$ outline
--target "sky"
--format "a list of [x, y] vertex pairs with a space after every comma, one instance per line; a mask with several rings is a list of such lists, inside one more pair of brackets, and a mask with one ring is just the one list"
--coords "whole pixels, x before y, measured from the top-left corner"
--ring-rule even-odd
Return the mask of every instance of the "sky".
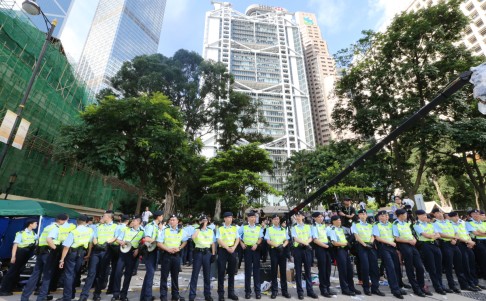
[[[393, 16], [408, 7], [410, 0], [232, 0], [231, 3], [236, 10], [243, 12], [252, 4], [259, 4], [282, 7], [291, 12], [302, 11], [316, 13], [323, 36], [323, 38], [327, 41], [330, 53], [334, 54], [341, 49], [345, 48], [356, 41], [361, 37], [361, 31], [369, 29], [380, 30], [386, 28]], [[214, 8], [210, 0], [167, 0], [163, 26], [161, 34], [158, 52], [170, 57], [181, 48], [197, 52], [201, 54], [202, 50], [206, 12]], [[69, 57], [78, 62], [99, 0], [75, 0], [60, 38]], [[148, 1], [146, 0], [128, 0], [132, 1]]]

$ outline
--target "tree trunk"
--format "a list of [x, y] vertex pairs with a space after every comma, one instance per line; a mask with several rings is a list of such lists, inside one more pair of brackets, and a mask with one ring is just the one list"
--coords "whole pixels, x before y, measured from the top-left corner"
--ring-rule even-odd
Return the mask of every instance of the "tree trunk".
[[441, 190], [439, 183], [434, 174], [431, 178], [434, 185], [440, 201], [441, 206], [444, 207], [450, 207], [450, 202], [446, 199]]
[[167, 186], [165, 197], [164, 214], [164, 220], [168, 218], [171, 215], [176, 213], [175, 210], [175, 190], [176, 182], [171, 177], [168, 181]]
[[138, 194], [137, 204], [136, 207], [135, 214], [138, 215], [140, 214], [141, 210], [142, 201], [143, 197], [144, 191], [143, 189], [139, 189]]
[[479, 199], [479, 203], [485, 208], [486, 204], [486, 194], [485, 187], [479, 182], [483, 182], [482, 176], [480, 172], [478, 175], [479, 179], [476, 179], [473, 168], [472, 167], [467, 160], [467, 156], [465, 152], [463, 152], [462, 155], [461, 159], [467, 175], [468, 175], [469, 179], [478, 195]]
[[220, 220], [221, 210], [221, 200], [218, 198], [216, 202], [215, 211], [214, 215], [213, 220], [218, 221]]

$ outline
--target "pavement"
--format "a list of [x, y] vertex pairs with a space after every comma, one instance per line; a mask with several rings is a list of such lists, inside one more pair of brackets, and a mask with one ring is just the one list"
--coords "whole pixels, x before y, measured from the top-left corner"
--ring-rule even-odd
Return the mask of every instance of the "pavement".
[[[330, 299], [319, 295], [319, 300], [380, 300], [384, 301], [391, 300], [398, 301], [391, 293], [386, 281], [380, 281], [380, 290], [386, 294], [386, 297], [360, 295], [353, 297], [342, 295], [339, 287], [338, 272], [333, 269], [331, 276], [331, 285], [333, 290], [338, 293]], [[481, 292], [464, 292], [461, 294], [448, 294], [444, 296], [437, 294], [424, 298], [417, 296], [410, 290], [406, 290], [409, 294], [405, 296], [405, 300], [458, 300], [456, 301], [486, 300], [486, 290]], [[132, 277], [128, 298], [132, 301], [138, 301], [145, 273], [143, 265], [141, 264], [137, 275]], [[183, 266], [183, 270], [179, 275], [179, 287], [182, 296], [188, 301], [189, 284], [192, 268]], [[244, 301], [244, 263], [235, 278], [235, 287], [237, 296], [239, 296], [240, 301]], [[154, 277], [154, 283], [153, 294], [159, 301], [160, 273], [160, 269]], [[203, 293], [202, 272], [199, 277], [197, 297], [196, 300], [204, 300]], [[0, 297], [0, 301], [16, 301], [20, 300], [20, 292], [15, 292], [13, 296]], [[296, 286], [295, 282], [289, 282], [288, 285], [292, 299], [297, 299]], [[212, 296], [215, 301], [217, 300], [217, 280], [211, 280]], [[262, 292], [262, 300], [270, 300], [270, 291]], [[58, 291], [52, 294], [55, 300], [62, 296], [62, 289], [58, 289]], [[102, 293], [102, 300], [110, 301], [112, 296]], [[317, 281], [317, 268], [312, 268], [313, 275], [313, 279]], [[314, 292], [319, 293], [318, 283], [314, 283]], [[279, 295], [275, 300], [282, 301], [287, 299]], [[76, 298], [79, 297], [80, 288], [77, 288], [77, 293]], [[362, 291], [362, 287], [356, 284], [356, 288]], [[426, 280], [426, 285], [431, 286], [431, 282]], [[31, 296], [30, 300], [36, 300], [36, 296]], [[407, 279], [404, 274], [404, 280], [407, 284]], [[485, 281], [481, 280], [483, 285], [486, 285]], [[314, 300], [306, 297], [305, 300]], [[252, 295], [252, 300], [255, 300], [254, 295]], [[444, 279], [444, 284], [448, 282]]]

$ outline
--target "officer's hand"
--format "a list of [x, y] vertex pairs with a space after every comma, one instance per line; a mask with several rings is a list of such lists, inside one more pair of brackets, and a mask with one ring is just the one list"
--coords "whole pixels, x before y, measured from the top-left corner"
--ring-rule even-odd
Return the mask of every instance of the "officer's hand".
[[415, 240], [417, 239], [412, 239], [410, 242], [411, 245], [415, 246], [417, 241]]
[[124, 246], [126, 244], [125, 241], [121, 241], [120, 244], [122, 246]]
[[10, 261], [10, 263], [14, 264], [16, 261], [16, 257], [12, 257]]
[[211, 255], [210, 262], [210, 263], [214, 263], [216, 260], [216, 255]]
[[469, 246], [474, 247], [476, 243], [473, 241], [471, 240], [467, 242], [468, 248]]
[[241, 246], [244, 251], [246, 248], [246, 244], [242, 243]]
[[396, 247], [396, 243], [395, 242], [391, 242], [390, 244], [392, 247]]
[[256, 244], [252, 246], [251, 250], [255, 251], [258, 247], [258, 244], [257, 246]]
[[234, 245], [233, 247], [230, 247], [226, 250], [231, 254], [233, 254], [235, 250], [235, 249]]
[[133, 256], [135, 259], [138, 255], [139, 251], [140, 250], [136, 249], [133, 254]]
[[59, 266], [60, 269], [63, 269], [64, 263], [64, 261], [60, 261]]
[[323, 247], [327, 249], [327, 248], [331, 247], [327, 244], [323, 243]]
[[451, 242], [452, 245], [456, 245], [457, 244], [457, 240], [456, 239], [452, 239]]
[[90, 256], [86, 255], [84, 258], [85, 261], [88, 261]]

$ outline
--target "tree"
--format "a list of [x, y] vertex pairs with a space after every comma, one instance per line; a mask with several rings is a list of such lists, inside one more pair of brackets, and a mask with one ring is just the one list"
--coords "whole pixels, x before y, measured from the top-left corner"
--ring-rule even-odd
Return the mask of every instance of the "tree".
[[140, 192], [135, 213], [139, 213], [143, 194], [151, 186], [159, 186], [166, 184], [170, 191], [173, 178], [167, 174], [186, 168], [189, 159], [196, 149], [192, 142], [188, 140], [183, 128], [181, 114], [178, 108], [172, 105], [168, 98], [159, 93], [153, 95], [116, 99], [112, 96], [106, 97], [97, 104], [89, 106], [81, 114], [82, 123], [64, 128], [62, 132], [61, 144], [65, 151], [71, 152], [71, 157], [86, 165], [98, 170], [105, 174], [116, 174], [119, 178], [130, 180], [138, 184]]
[[[350, 130], [358, 135], [361, 140], [387, 135], [407, 118], [433, 98], [440, 89], [458, 74], [476, 64], [477, 60], [458, 42], [468, 21], [459, 8], [460, 0], [451, 0], [416, 12], [404, 13], [395, 18], [385, 33], [364, 32], [365, 36], [350, 48], [342, 51], [338, 54], [337, 59], [340, 65], [347, 68], [337, 86], [337, 94], [343, 99], [350, 100], [338, 103], [333, 113], [336, 128], [343, 130]], [[443, 117], [453, 118], [459, 104], [468, 100], [463, 93], [457, 93], [447, 104], [440, 107], [432, 114], [423, 119], [418, 125], [410, 129], [387, 146], [392, 158], [393, 171], [392, 175], [397, 184], [402, 187], [409, 196], [415, 195], [421, 183], [433, 150], [438, 144], [440, 132], [436, 126]]]

